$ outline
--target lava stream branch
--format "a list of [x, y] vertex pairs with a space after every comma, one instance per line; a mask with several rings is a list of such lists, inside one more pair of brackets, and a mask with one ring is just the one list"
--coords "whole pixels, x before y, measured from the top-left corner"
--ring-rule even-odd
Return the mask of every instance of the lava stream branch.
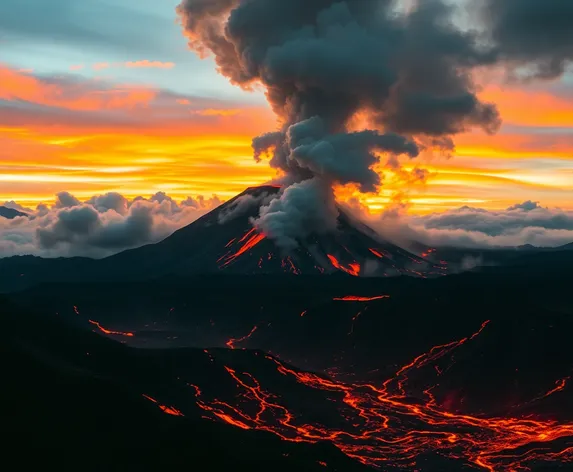
[[235, 344], [237, 344], [245, 341], [251, 338], [253, 334], [257, 331], [258, 327], [254, 326], [250, 332], [246, 335], [240, 338], [232, 338], [227, 341], [226, 344], [230, 349], [235, 349]]
[[333, 301], [360, 302], [367, 302], [376, 300], [387, 299], [391, 297], [388, 295], [382, 295], [380, 296], [367, 297], [363, 296], [348, 296], [337, 298], [333, 298]]
[[[217, 262], [222, 262], [220, 268], [224, 268], [232, 263], [238, 258], [249, 251], [266, 238], [264, 234], [257, 233], [255, 228], [253, 228], [242, 237], [237, 243], [242, 245], [235, 253], [227, 254], [221, 257]], [[226, 247], [234, 245], [234, 240], [231, 240]]]
[[99, 322], [91, 320], [88, 320], [90, 324], [96, 326], [99, 330], [105, 334], [110, 335], [117, 335], [129, 337], [134, 337], [134, 334], [131, 332], [124, 332], [109, 330], [101, 326]]
[[357, 277], [360, 275], [361, 267], [359, 263], [355, 262], [351, 263], [347, 266], [345, 266], [341, 263], [339, 261], [334, 255], [326, 254], [330, 262], [335, 268], [344, 272], [350, 275]]
[[155, 399], [147, 395], [143, 394], [142, 396], [148, 400], [154, 403], [165, 413], [174, 416], [184, 416], [182, 412], [173, 407], [169, 407], [161, 404]]

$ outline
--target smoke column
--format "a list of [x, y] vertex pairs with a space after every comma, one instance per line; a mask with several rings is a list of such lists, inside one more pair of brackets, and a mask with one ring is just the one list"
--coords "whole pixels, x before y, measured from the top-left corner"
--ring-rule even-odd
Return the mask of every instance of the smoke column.
[[[284, 248], [296, 246], [297, 240], [312, 231], [325, 231], [336, 227], [337, 210], [334, 199], [333, 184], [354, 184], [363, 192], [376, 192], [383, 182], [373, 168], [385, 154], [395, 166], [400, 154], [414, 159], [425, 146], [453, 149], [453, 135], [477, 126], [492, 134], [499, 128], [500, 120], [495, 105], [479, 102], [470, 72], [477, 66], [496, 63], [498, 55], [494, 49], [484, 47], [477, 34], [457, 28], [452, 21], [453, 8], [438, 0], [415, 1], [405, 12], [391, 0], [183, 0], [177, 9], [191, 48], [201, 56], [214, 55], [219, 71], [237, 86], [248, 89], [260, 84], [265, 88], [268, 101], [279, 119], [280, 129], [252, 139], [255, 159], [271, 156], [270, 165], [284, 173], [286, 186], [275, 200], [262, 207], [254, 225]], [[372, 129], [353, 131], [349, 124], [359, 115], [368, 117]]]

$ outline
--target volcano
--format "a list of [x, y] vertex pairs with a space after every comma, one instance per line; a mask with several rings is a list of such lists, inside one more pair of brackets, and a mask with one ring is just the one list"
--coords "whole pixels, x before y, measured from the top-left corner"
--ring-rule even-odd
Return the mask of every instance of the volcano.
[[383, 240], [371, 229], [340, 208], [336, 231], [321, 233], [315, 233], [298, 242], [298, 248], [291, 250], [283, 250], [270, 238], [253, 227], [252, 220], [258, 216], [261, 205], [278, 195], [282, 188], [275, 186], [262, 186], [250, 188], [193, 223], [179, 230], [161, 242], [125, 252], [107, 259], [103, 263], [126, 268], [138, 267], [138, 271], [149, 272], [164, 275], [192, 275], [206, 273], [247, 274], [279, 274], [312, 275], [341, 273], [352, 276], [384, 276], [407, 275], [418, 277], [443, 275], [446, 269], [444, 265], [437, 265], [421, 257]]

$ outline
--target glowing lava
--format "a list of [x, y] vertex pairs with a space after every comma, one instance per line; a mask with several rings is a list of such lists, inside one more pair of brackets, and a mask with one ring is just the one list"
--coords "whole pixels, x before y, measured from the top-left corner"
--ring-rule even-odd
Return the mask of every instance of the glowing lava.
[[301, 274], [300, 270], [296, 267], [291, 258], [287, 256], [282, 260], [281, 265], [283, 269], [287, 269], [292, 273], [296, 275], [300, 275]]
[[377, 257], [382, 259], [385, 256], [382, 253], [377, 250], [370, 248], [369, 247], [369, 251]]
[[339, 298], [333, 298], [334, 301], [361, 302], [366, 302], [383, 299], [387, 299], [391, 297], [388, 295], [382, 295], [380, 296], [369, 297], [357, 296], [347, 296]]
[[334, 255], [327, 254], [327, 256], [333, 266], [339, 270], [346, 272], [350, 275], [358, 277], [360, 275], [361, 265], [356, 262], [349, 264], [348, 267], [343, 266], [337, 259]]
[[88, 320], [90, 324], [95, 325], [99, 330], [108, 335], [117, 335], [129, 337], [134, 337], [134, 334], [130, 332], [121, 332], [109, 330], [101, 326], [97, 321], [89, 320]]
[[235, 344], [243, 342], [247, 340], [257, 331], [258, 327], [254, 326], [250, 333], [245, 336], [241, 338], [235, 339], [233, 338], [226, 342], [226, 345], [231, 349], [235, 349]]
[[[242, 237], [238, 242], [238, 244], [243, 243], [241, 247], [234, 254], [226, 255], [220, 258], [217, 262], [224, 261], [220, 268], [224, 268], [233, 262], [242, 255], [254, 248], [258, 244], [265, 239], [265, 235], [257, 233], [255, 228], [253, 228]], [[228, 247], [234, 243], [234, 240], [231, 240], [226, 247]]]
[[425, 258], [429, 257], [432, 254], [438, 251], [434, 248], [428, 248], [426, 251], [426, 252], [421, 253], [421, 256]]
[[158, 403], [158, 401], [151, 397], [147, 395], [143, 394], [142, 396], [147, 399], [154, 403], [165, 413], [174, 416], [184, 416], [180, 411], [173, 407], [169, 407]]
[[[434, 364], [439, 360], [452, 359], [454, 352], [475, 339], [487, 328], [489, 321], [485, 321], [476, 333], [460, 340], [434, 347], [397, 370], [396, 374], [381, 384], [346, 383], [314, 374], [292, 370], [273, 356], [264, 357], [284, 376], [313, 390], [323, 392], [328, 400], [340, 399], [337, 409], [340, 416], [328, 426], [317, 423], [316, 419], [307, 423], [303, 414], [289, 409], [281, 403], [281, 398], [270, 392], [252, 375], [225, 367], [226, 372], [235, 382], [239, 392], [234, 404], [205, 399], [199, 388], [194, 386], [197, 404], [213, 419], [218, 419], [242, 429], [255, 429], [274, 433], [285, 441], [308, 442], [330, 441], [344, 453], [366, 465], [389, 470], [423, 470], [417, 462], [418, 457], [428, 454], [436, 454], [450, 460], [459, 461], [459, 470], [466, 467], [493, 472], [521, 472], [529, 470], [537, 461], [564, 463], [573, 463], [573, 423], [563, 424], [553, 420], [539, 420], [532, 417], [523, 418], [474, 416], [451, 412], [439, 405], [432, 393], [433, 386], [420, 391], [409, 387], [414, 374], [420, 374], [420, 368], [435, 375]], [[567, 379], [562, 379], [546, 395], [551, 395], [565, 388]]]

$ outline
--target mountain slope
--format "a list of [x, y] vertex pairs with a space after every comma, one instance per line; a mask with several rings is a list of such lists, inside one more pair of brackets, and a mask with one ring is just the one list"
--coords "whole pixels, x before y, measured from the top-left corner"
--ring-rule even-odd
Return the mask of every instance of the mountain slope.
[[258, 216], [261, 202], [279, 192], [279, 187], [264, 186], [249, 189], [190, 225], [181, 229], [160, 243], [124, 252], [104, 261], [103, 265], [131, 268], [141, 273], [149, 270], [158, 275], [172, 274], [187, 275], [202, 273], [271, 274], [288, 273], [309, 275], [340, 272], [352, 275], [393, 275], [406, 274], [415, 276], [442, 275], [444, 268], [426, 262], [423, 258], [410, 253], [388, 242], [380, 241], [372, 230], [351, 218], [341, 210], [336, 232], [314, 235], [300, 241], [297, 249], [286, 252], [265, 236], [257, 233], [249, 220]]

